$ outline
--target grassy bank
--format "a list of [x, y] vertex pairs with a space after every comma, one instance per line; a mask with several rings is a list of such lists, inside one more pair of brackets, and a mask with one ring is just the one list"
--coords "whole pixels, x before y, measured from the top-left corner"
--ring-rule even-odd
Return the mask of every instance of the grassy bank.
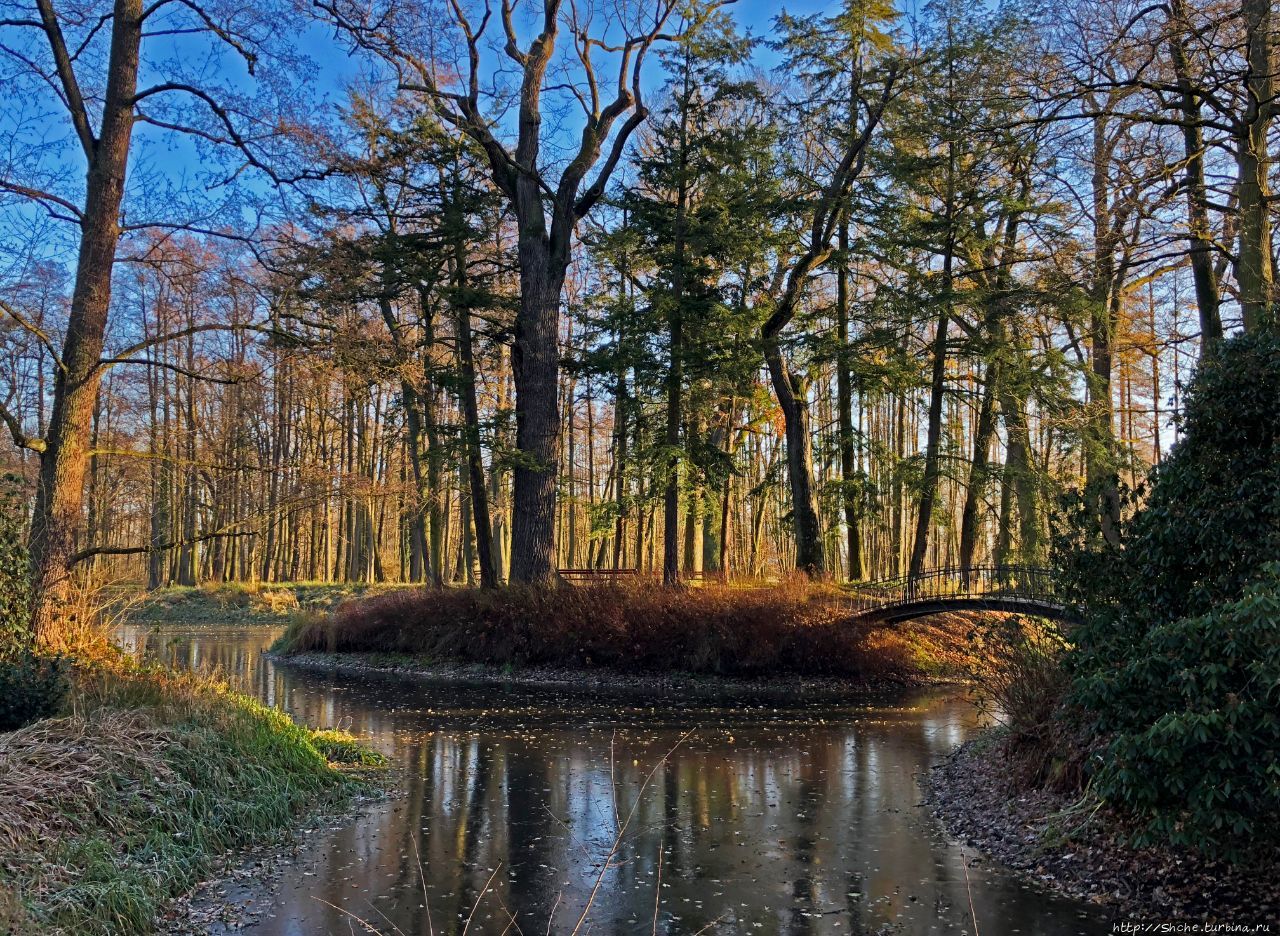
[[195, 587], [171, 586], [144, 593], [130, 591], [120, 597], [122, 619], [136, 623], [187, 624], [229, 624], [282, 623], [295, 613], [330, 611], [345, 601], [376, 593], [388, 586], [324, 583], [208, 583]]
[[378, 760], [348, 736], [333, 732], [315, 732], [294, 724], [288, 717], [210, 681], [117, 663], [75, 667], [65, 714], [0, 735], [0, 932], [131, 935], [153, 931], [164, 905], [208, 877], [231, 850], [281, 838], [307, 813], [342, 808], [370, 784], [360, 770]]
[[274, 650], [283, 654], [391, 654], [429, 660], [511, 667], [601, 668], [626, 673], [692, 673], [745, 678], [788, 675], [835, 676], [864, 681], [906, 680], [921, 675], [955, 675], [966, 671], [963, 635], [973, 623], [956, 614], [914, 628], [851, 624], [828, 588], [797, 584], [751, 589], [717, 586], [675, 590], [647, 584], [601, 585], [552, 589], [508, 588], [487, 592], [471, 589], [404, 589], [342, 604], [332, 613], [297, 614]]

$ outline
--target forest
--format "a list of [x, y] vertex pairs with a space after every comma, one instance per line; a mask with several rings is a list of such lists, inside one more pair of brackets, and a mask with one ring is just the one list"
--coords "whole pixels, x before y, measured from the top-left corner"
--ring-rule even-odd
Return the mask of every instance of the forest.
[[[5, 14], [8, 147], [3, 168], [3, 414], [13, 444], [3, 456], [23, 497], [35, 497], [31, 544], [42, 607], [70, 587], [72, 574], [158, 585], [229, 581], [546, 582], [560, 569], [633, 570], [671, 583], [702, 577], [883, 579], [940, 567], [1046, 563], [1050, 514], [1061, 492], [1092, 484], [1103, 516], [1116, 513], [1116, 485], [1137, 486], [1177, 438], [1183, 384], [1224, 333], [1261, 328], [1274, 297], [1275, 24], [1269, 3], [1012, 3], [986, 9], [942, 1], [906, 11], [876, 0], [803, 15], [667, 2], [610, 11], [548, 3], [543, 22], [514, 6], [316, 4], [308, 13], [174, 2], [88, 14]], [[296, 40], [310, 29], [360, 73], [339, 87]]]

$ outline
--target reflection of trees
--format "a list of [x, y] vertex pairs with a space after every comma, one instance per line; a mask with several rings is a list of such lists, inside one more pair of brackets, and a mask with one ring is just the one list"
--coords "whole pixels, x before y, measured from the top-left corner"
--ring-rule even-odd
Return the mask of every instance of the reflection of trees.
[[[677, 711], [665, 726], [647, 723], [652, 714], [577, 703], [571, 717], [561, 705], [507, 700], [490, 690], [435, 687], [376, 677], [349, 680], [273, 665], [260, 654], [271, 638], [264, 632], [132, 633], [136, 647], [173, 666], [220, 667], [237, 687], [287, 709], [298, 720], [323, 726], [338, 724], [373, 740], [402, 766], [406, 797], [357, 824], [326, 835], [317, 845], [317, 872], [282, 884], [276, 916], [317, 922], [300, 931], [347, 932], [344, 917], [319, 911], [316, 896], [368, 916], [366, 899], [408, 936], [428, 933], [420, 876], [426, 876], [435, 932], [456, 934], [493, 868], [504, 865], [492, 884], [525, 933], [545, 932], [553, 903], [562, 897], [551, 932], [568, 932], [585, 902], [616, 829], [613, 800], [625, 816], [646, 775], [684, 729]], [[805, 712], [726, 718], [702, 728], [657, 770], [639, 805], [616, 867], [607, 873], [589, 919], [596, 935], [649, 932], [662, 857], [662, 933], [693, 933], [727, 913], [725, 931], [759, 934], [874, 933], [889, 924], [920, 930], [943, 919], [962, 929], [969, 916], [958, 852], [930, 830], [917, 775], [965, 735], [974, 721], [970, 707], [942, 701], [916, 707], [880, 706], [825, 725]], [[1041, 901], [1002, 884], [975, 880], [975, 902], [986, 934], [997, 924], [1047, 934]], [[508, 921], [493, 895], [485, 898], [470, 933], [500, 934]], [[610, 737], [614, 738], [614, 771], [610, 769]]]

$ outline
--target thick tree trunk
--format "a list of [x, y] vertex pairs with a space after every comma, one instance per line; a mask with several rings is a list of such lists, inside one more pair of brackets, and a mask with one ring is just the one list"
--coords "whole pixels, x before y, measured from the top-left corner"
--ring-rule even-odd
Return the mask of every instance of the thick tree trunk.
[[557, 476], [562, 437], [559, 407], [559, 310], [566, 265], [553, 257], [542, 233], [522, 232], [520, 239], [521, 296], [516, 321], [512, 360], [515, 388], [516, 444], [521, 456], [514, 467], [514, 483], [511, 558], [511, 581], [522, 584], [553, 585], [556, 581], [554, 526]]
[[35, 640], [45, 646], [57, 645], [70, 585], [70, 564], [81, 522], [91, 423], [101, 379], [101, 357], [110, 306], [113, 264], [120, 233], [119, 221], [133, 122], [133, 99], [137, 86], [142, 9], [141, 0], [116, 0], [113, 13], [109, 66], [100, 134], [89, 156], [85, 209], [74, 285], [61, 368], [55, 378], [53, 405], [40, 468], [29, 543], [33, 587], [32, 621]]
[[1268, 132], [1275, 108], [1276, 66], [1271, 34], [1273, 0], [1242, 0], [1247, 46], [1246, 111], [1236, 139], [1240, 223], [1236, 276], [1245, 331], [1255, 331], [1263, 327], [1272, 327], [1271, 308], [1276, 301], [1274, 273], [1271, 249]]
[[791, 373], [775, 337], [765, 341], [764, 352], [776, 397], [784, 415], [788, 476], [792, 497], [792, 523], [796, 549], [796, 570], [814, 578], [825, 574], [825, 554], [817, 506], [812, 466], [812, 443], [806, 394], [802, 385]]

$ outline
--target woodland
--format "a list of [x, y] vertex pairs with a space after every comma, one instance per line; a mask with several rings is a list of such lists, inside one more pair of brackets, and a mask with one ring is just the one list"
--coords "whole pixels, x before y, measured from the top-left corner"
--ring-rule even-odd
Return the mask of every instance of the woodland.
[[942, 566], [1045, 565], [1051, 513], [1061, 492], [1091, 485], [1104, 527], [1118, 514], [1118, 485], [1136, 486], [1178, 439], [1184, 381], [1224, 334], [1268, 328], [1274, 300], [1276, 21], [1269, 2], [929, 4], [904, 10], [880, 0], [855, 0], [805, 15], [675, 1], [625, 5], [318, 2], [308, 9], [170, 0], [62, 10], [40, 0], [3, 8], [6, 150], [0, 174], [4, 460], [17, 496], [30, 504], [37, 629], [56, 628], [54, 610], [83, 577], [157, 585], [233, 581], [548, 583], [563, 569], [633, 570], [672, 583], [703, 577], [880, 579]]
[[[147, 933], [233, 849], [279, 837], [305, 814], [368, 794], [383, 758], [343, 731], [301, 729], [292, 714], [336, 728], [345, 697], [309, 706], [302, 656], [361, 654], [500, 670], [553, 666], [557, 684], [684, 676], [781, 684], [790, 699], [804, 680], [915, 691], [934, 677], [964, 678], [996, 730], [952, 757], [942, 822], [1005, 862], [1081, 878], [1089, 912], [1126, 890], [1124, 909], [1236, 921], [1275, 910], [1280, 812], [1280, 237], [1280, 18], [1272, 0], [799, 1], [785, 9], [756, 0], [0, 0], [0, 930]], [[335, 601], [272, 618], [279, 634], [186, 635], [188, 653], [135, 658], [110, 643], [132, 602], [277, 595], [323, 590]], [[1051, 623], [983, 612], [902, 628], [855, 614], [860, 602], [945, 581], [1001, 587], [1040, 581]], [[838, 822], [823, 843], [924, 841], [938, 906], [978, 931], [968, 857], [931, 833], [852, 832]], [[938, 738], [960, 744], [954, 704], [885, 708], [885, 725], [931, 725], [882, 774], [909, 777], [915, 806]], [[832, 728], [833, 778], [881, 740], [878, 720], [810, 711], [772, 732], [780, 737]], [[537, 770], [605, 758], [612, 797], [617, 727], [612, 710], [591, 732], [547, 731]], [[385, 750], [450, 743], [433, 708], [401, 736], [379, 697], [358, 715]], [[855, 907], [857, 862], [838, 884], [851, 922], [935, 907], [899, 891]], [[747, 799], [756, 751], [733, 747], [739, 725], [717, 708], [730, 754], [713, 768]], [[196, 666], [199, 644], [251, 674], [274, 670], [239, 697]], [[627, 833], [614, 799], [615, 834], [572, 932], [582, 928]], [[1009, 933], [1082, 915], [1034, 896]], [[428, 868], [413, 838], [414, 882], [484, 863], [449, 852]], [[1008, 914], [1016, 888], [981, 881], [979, 906]], [[657, 895], [643, 898], [658, 933], [665, 845], [656, 845]], [[523, 796], [553, 784], [505, 779], [485, 794]], [[637, 780], [635, 805], [693, 729]], [[688, 751], [688, 776], [712, 774]]]

